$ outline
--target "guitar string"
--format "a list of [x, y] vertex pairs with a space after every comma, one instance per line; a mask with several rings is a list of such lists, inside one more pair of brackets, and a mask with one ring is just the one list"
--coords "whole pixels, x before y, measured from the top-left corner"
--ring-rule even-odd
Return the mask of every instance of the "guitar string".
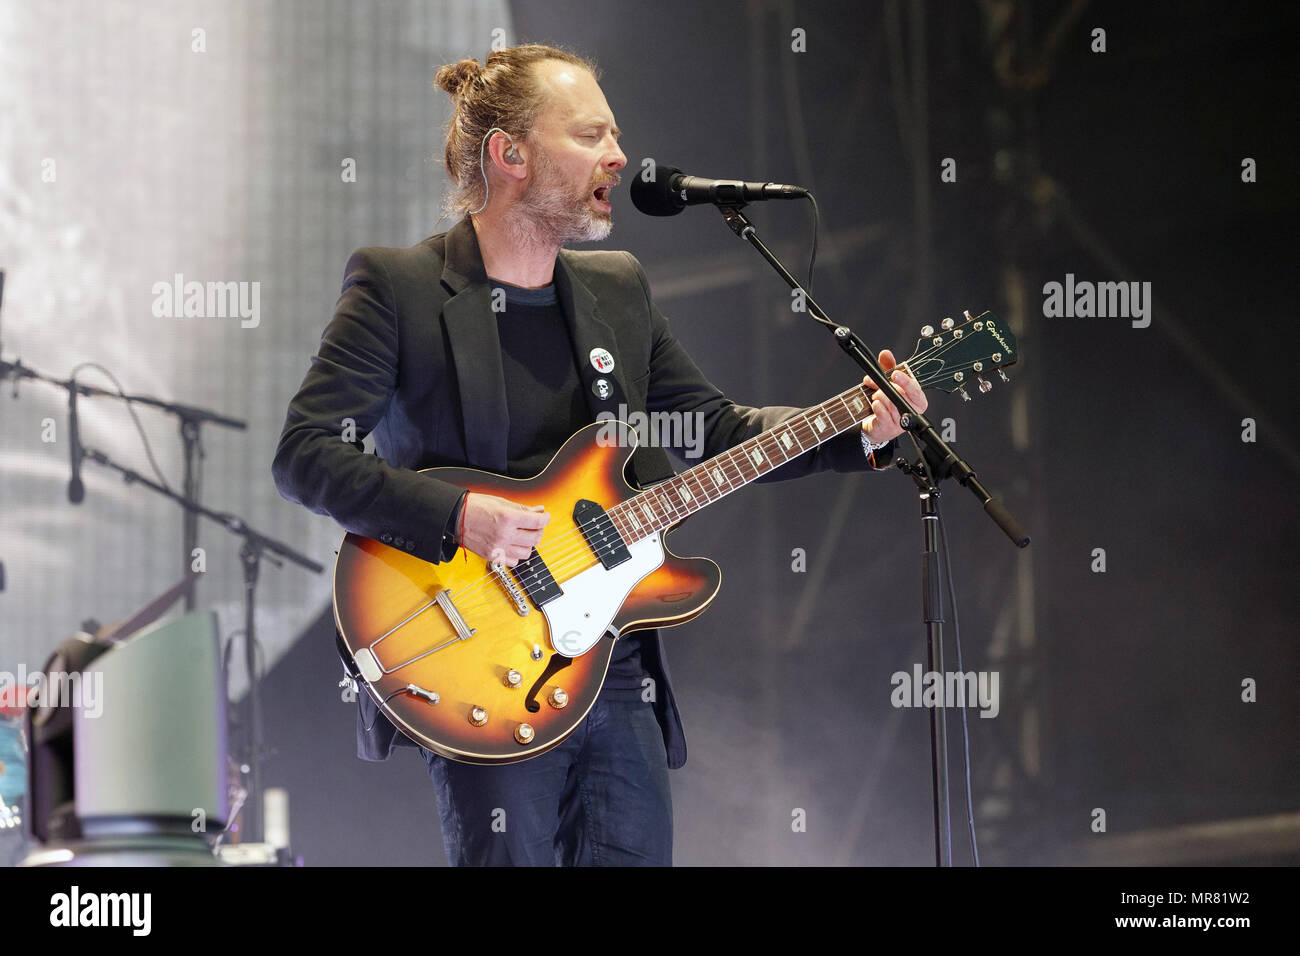
[[[515, 577], [521, 587], [526, 589], [540, 579], [543, 574], [549, 573], [554, 581], [567, 580], [598, 564], [599, 560], [594, 563], [589, 563], [590, 546], [585, 539], [588, 531], [596, 528], [605, 523], [616, 530], [614, 519], [607, 510], [596, 518], [578, 525], [571, 531], [549, 543], [551, 549], [549, 561], [540, 548], [536, 549], [538, 555], [542, 560], [544, 567]], [[457, 610], [463, 614], [480, 609], [487, 602], [481, 602], [466, 604], [464, 599], [481, 596], [486, 598], [493, 595], [479, 595], [484, 588], [495, 582], [495, 575], [490, 572], [461, 589], [459, 593], [449, 592], [452, 597], [458, 600]], [[972, 367], [974, 362], [961, 366], [946, 366], [942, 373], [927, 375], [917, 375], [913, 372], [922, 388], [927, 387], [942, 378], [950, 377], [954, 371]], [[919, 364], [924, 361], [932, 361], [935, 355], [949, 351], [956, 341], [951, 341], [944, 345], [933, 349], [918, 353], [902, 364], [915, 363]], [[756, 475], [737, 485], [735, 479], [727, 478], [730, 488], [715, 497], [706, 496], [706, 504], [712, 504], [738, 488], [743, 487], [761, 475]], [[658, 530], [664, 530], [689, 515], [676, 515], [680, 506], [672, 506], [671, 511], [661, 517], [656, 513], [656, 520], [669, 520], [669, 524]], [[372, 647], [385, 637], [389, 636], [416, 616], [433, 606], [434, 602], [430, 602], [401, 624], [374, 641], [368, 646]], [[566, 539], [574, 538], [581, 534], [584, 540], [572, 542], [576, 546], [558, 555], [553, 549], [558, 544], [567, 543]], [[745, 480], [745, 476], [734, 461], [724, 459], [719, 467], [725, 469], [734, 468], [738, 477]], [[637, 499], [653, 493], [655, 489], [651, 488], [618, 504], [616, 508], [629, 504]], [[838, 400], [847, 406], [845, 396], [855, 390], [851, 389], [826, 401], [823, 405]], [[786, 457], [777, 467], [784, 464], [793, 458], [798, 457], [815, 446], [811, 446], [792, 456], [785, 453]], [[584, 556], [575, 564], [569, 560], [578, 555]], [[728, 454], [724, 452], [714, 458], [715, 463]], [[760, 441], [768, 432], [754, 438]], [[776, 435], [768, 435], [769, 440], [775, 441]], [[789, 419], [785, 424], [789, 424], [796, 419]], [[689, 485], [684, 479], [683, 483], [689, 489]], [[558, 573], [562, 577], [558, 579], [554, 576]], [[805, 411], [805, 425], [808, 424]], [[706, 487], [701, 481], [699, 487]], [[682, 477], [687, 473], [683, 473], [677, 477]], [[733, 452], [734, 448], [727, 451]]]
[[[554, 580], [555, 573], [561, 574], [560, 580], [567, 580], [595, 565], [589, 563], [591, 552], [589, 545], [584, 541], [574, 541], [575, 546], [561, 553], [556, 553], [553, 547], [580, 533], [586, 534], [584, 529], [597, 526], [602, 522], [608, 522], [609, 526], [613, 526], [613, 518], [606, 512], [601, 515], [577, 526], [576, 530], [567, 532], [559, 538], [553, 540], [549, 554], [544, 554], [540, 548], [536, 550], [546, 565], [534, 573], [516, 575], [516, 579], [525, 587], [535, 582], [540, 575], [549, 572]], [[479, 609], [494, 598], [499, 601], [501, 595], [493, 591], [483, 594], [483, 589], [495, 583], [494, 576], [491, 572], [457, 591], [448, 592], [456, 602], [456, 607], [463, 617]], [[669, 527], [687, 515], [678, 514], [679, 506], [673, 506], [670, 500], [666, 503], [660, 499], [659, 508], [652, 509], [657, 521], [665, 521], [664, 528]], [[430, 601], [410, 614], [399, 624], [371, 642], [368, 646], [372, 648], [381, 641], [408, 624], [425, 611], [431, 608], [435, 602]], [[749, 483], [753, 478], [747, 479], [734, 459], [723, 463], [723, 467], [733, 468], [741, 481], [738, 484], [734, 478], [727, 481], [730, 486], [727, 493]], [[855, 389], [849, 389], [844, 393], [827, 400], [823, 405], [839, 400], [847, 407], [845, 396], [851, 394]], [[482, 597], [484, 601], [477, 603], [467, 603], [466, 598]], [[653, 493], [655, 489], [650, 489], [642, 494], [650, 495], [649, 501], [654, 501]], [[639, 495], [620, 503], [617, 507], [642, 496]], [[575, 556], [580, 556], [577, 565], [569, 560]], [[722, 455], [730, 455], [735, 449], [730, 449]], [[811, 428], [811, 423], [807, 421], [805, 412], [805, 424]], [[810, 445], [798, 454], [815, 447]], [[768, 436], [769, 440], [775, 440], [775, 436]], [[787, 456], [786, 461], [791, 458], [797, 456]], [[718, 497], [709, 500], [716, 501]], [[761, 435], [755, 439], [762, 439]]]
[[[554, 581], [557, 573], [562, 576], [561, 580], [567, 580], [595, 565], [588, 562], [586, 555], [590, 554], [590, 547], [585, 540], [573, 542], [577, 546], [570, 549], [561, 554], [557, 554], [553, 549], [557, 544], [566, 543], [566, 539], [582, 534], [585, 538], [587, 530], [596, 528], [603, 522], [607, 522], [610, 527], [614, 526], [614, 519], [606, 512], [588, 522], [577, 525], [575, 529], [550, 542], [551, 549], [549, 562], [541, 549], [537, 549], [538, 556], [542, 558], [544, 566], [536, 571], [514, 576], [520, 585], [526, 589], [540, 579], [541, 575], [549, 573]], [[449, 592], [451, 596], [458, 599], [458, 610], [463, 613], [470, 612], [480, 609], [484, 602], [466, 604], [464, 599], [480, 596], [479, 592], [484, 588], [495, 582], [495, 575], [490, 572], [463, 588], [459, 592]], [[960, 366], [947, 366], [941, 374], [916, 376], [918, 383], [924, 388], [941, 378], [949, 377], [955, 370], [960, 370]], [[671, 511], [665, 509], [666, 513], [662, 517], [656, 514], [656, 520], [668, 520], [669, 523], [659, 530], [669, 527], [689, 515], [677, 515], [680, 506], [672, 506]], [[389, 636], [424, 611], [432, 607], [435, 602], [429, 602], [418, 610], [400, 625], [377, 638], [368, 646], [372, 647], [385, 637]], [[951, 345], [943, 346], [924, 352], [919, 352], [906, 362], [917, 362], [918, 358], [931, 361], [934, 354], [948, 351]], [[706, 495], [706, 504], [710, 504], [720, 499], [738, 487], [742, 487], [755, 479], [751, 477], [738, 486], [734, 479], [728, 478], [728, 483], [731, 487], [721, 494], [711, 498]], [[738, 478], [745, 479], [744, 475], [734, 461], [726, 460], [721, 463], [721, 468], [735, 468]], [[649, 489], [644, 492], [615, 506], [616, 508], [628, 504], [645, 495], [651, 494], [655, 489]], [[844, 393], [827, 400], [826, 404], [837, 399], [846, 405], [845, 396], [855, 390], [850, 388]], [[575, 565], [571, 563], [564, 563], [577, 554], [584, 557], [577, 563], [584, 565], [575, 569]], [[798, 457], [810, 448], [805, 448], [793, 456], [786, 455], [785, 460], [779, 464], [784, 464], [794, 457]], [[714, 461], [722, 458], [728, 453], [721, 453]], [[767, 433], [754, 437], [761, 440]], [[775, 441], [775, 435], [769, 435], [769, 440]], [[804, 424], [808, 424], [805, 411], [805, 420]], [[494, 595], [481, 595], [486, 598]], [[796, 420], [791, 418], [787, 424]], [[689, 491], [689, 484], [684, 481], [686, 485]], [[701, 481], [700, 487], [705, 487]]]
[[[597, 531], [606, 532], [612, 528], [622, 539], [625, 535], [616, 527], [613, 508], [589, 521], [577, 524], [574, 529], [548, 542], [548, 552], [544, 552], [540, 547], [535, 550], [543, 565], [535, 570], [530, 569], [521, 574], [515, 571], [514, 578], [519, 587], [525, 591], [542, 579], [543, 575], [549, 574], [553, 580], [566, 580], [596, 565], [587, 563], [592, 547], [586, 539], [589, 533]], [[480, 609], [484, 602], [474, 603], [466, 603], [466, 599], [500, 597], [495, 591], [484, 594], [480, 593], [485, 589], [497, 584], [495, 573], [489, 572], [457, 591], [449, 594], [458, 601], [458, 609], [463, 614]], [[706, 504], [714, 503], [738, 487], [743, 487], [756, 478], [747, 478], [729, 452], [734, 452], [733, 448], [713, 458], [713, 462], [720, 462], [715, 467], [721, 469], [730, 487], [715, 497], [705, 493]], [[665, 514], [658, 514], [660, 509], [650, 509], [655, 516], [655, 522], [668, 521], [660, 530], [669, 527], [688, 516], [688, 514], [678, 514], [681, 505], [672, 505], [670, 499], [667, 507], [661, 499], [658, 503]], [[940, 378], [947, 377], [960, 368], [948, 365], [941, 374], [917, 376], [918, 383], [923, 387], [929, 386]], [[645, 492], [626, 500], [613, 507], [621, 509], [624, 505], [629, 506], [639, 498], [652, 493], [654, 489], [649, 489]], [[777, 467], [802, 454], [814, 446], [811, 446], [792, 456], [783, 450], [786, 457]], [[844, 404], [844, 396], [853, 392], [853, 388], [840, 395], [827, 400], [828, 404], [838, 399]], [[429, 602], [416, 611], [416, 615], [432, 607], [434, 602]], [[568, 562], [575, 556], [581, 556], [580, 567]], [[683, 478], [683, 484], [689, 492], [689, 482], [685, 478], [687, 471], [678, 476]], [[374, 646], [382, 638], [391, 635], [394, 629], [376, 639], [370, 646]], [[696, 480], [700, 488], [707, 488], [706, 484], [696, 476]], [[557, 553], [554, 548], [564, 545], [568, 549]], [[736, 478], [726, 474], [728, 470], [734, 470]], [[775, 435], [768, 435], [768, 440], [776, 442]], [[932, 350], [932, 352], [946, 351], [946, 348]], [[796, 419], [790, 419], [785, 424], [795, 423]], [[577, 535], [582, 535], [583, 540], [577, 540]], [[561, 575], [561, 579], [555, 579], [557, 574]], [[574, 539], [571, 548], [569, 539]], [[647, 500], [654, 501], [653, 495]], [[917, 360], [914, 356], [909, 362]], [[760, 439], [765, 436], [761, 435], [755, 438]], [[804, 425], [810, 424], [805, 420]], [[621, 510], [618, 517], [622, 517]], [[793, 424], [790, 430], [794, 431]], [[929, 358], [928, 354], [923, 357]]]
[[[614, 519], [608, 511], [589, 522], [579, 525], [577, 531], [570, 531], [548, 543], [552, 550], [545, 554], [540, 547], [536, 551], [546, 566], [539, 569], [535, 572], [529, 571], [522, 575], [516, 574], [516, 578], [525, 588], [535, 583], [541, 576], [549, 571], [553, 577], [556, 572], [572, 576], [572, 570], [572, 566], [565, 567], [562, 563], [575, 555], [581, 555], [584, 561], [590, 553], [590, 547], [587, 541], [583, 540], [572, 541], [573, 547], [569, 547], [561, 553], [554, 552], [554, 547], [562, 543], [566, 545], [570, 544], [566, 539], [573, 538], [580, 532], [586, 535], [585, 529], [594, 528], [602, 522], [609, 522], [604, 531], [614, 524]], [[673, 503], [670, 497], [666, 503], [661, 499], [658, 503], [661, 507], [650, 509], [655, 516], [655, 522], [666, 521], [665, 528], [675, 524], [689, 515], [680, 513], [682, 505]], [[728, 493], [738, 487], [744, 486], [761, 475], [756, 473], [753, 478], [747, 478], [735, 460], [723, 461], [721, 468], [734, 470], [737, 478], [728, 478], [727, 482], [730, 486]], [[493, 574], [488, 574], [464, 587], [458, 592], [452, 594], [461, 599], [472, 594], [476, 591], [493, 583]], [[818, 442], [802, 448], [798, 453], [791, 455], [785, 451], [781, 453], [786, 456], [776, 467], [784, 464], [793, 458], [797, 457], [822, 443]], [[828, 404], [838, 399], [848, 408], [847, 404], [844, 400], [844, 396], [849, 394], [854, 390], [850, 389], [841, 395], [827, 400]], [[711, 497], [705, 493], [706, 504], [720, 499], [721, 495]], [[640, 495], [619, 503], [615, 508], [619, 508], [624, 505], [636, 500]], [[771, 442], [776, 443], [778, 448], [782, 447], [776, 441], [776, 436], [763, 433]], [[791, 431], [796, 431], [793, 423], [797, 420], [793, 418], [782, 424], [792, 424]], [[697, 475], [697, 485], [703, 490], [706, 486]], [[614, 530], [621, 538], [626, 536], [614, 526]], [[713, 460], [715, 461], [729, 453], [722, 453]], [[689, 489], [689, 482], [683, 479], [683, 484]], [[650, 489], [645, 493], [653, 495], [654, 489]], [[809, 426], [811, 432], [811, 423], [805, 420], [804, 424]], [[754, 437], [758, 440], [763, 435]], [[676, 477], [684, 477], [685, 473]], [[727, 451], [734, 452], [734, 448]]]
[[[544, 553], [539, 546], [537, 553], [544, 563], [544, 568], [515, 575], [515, 579], [524, 590], [548, 573], [558, 582], [567, 580], [600, 563], [598, 556], [595, 563], [589, 563], [593, 550], [585, 539], [573, 542], [573, 546], [560, 553], [555, 552], [554, 546], [573, 536], [573, 531], [548, 543], [549, 551]], [[729, 461], [716, 466], [722, 469], [728, 486], [726, 490], [718, 489], [712, 497], [706, 497], [706, 503], [712, 504], [733, 491], [745, 486], [754, 479], [747, 478], [735, 461]], [[680, 506], [665, 505], [661, 500], [658, 508], [651, 508], [657, 529], [644, 534], [637, 541], [661, 532], [689, 516], [680, 512]], [[615, 519], [620, 519], [627, 528], [626, 518], [622, 509], [615, 516], [611, 510], [578, 527], [582, 529], [600, 527], [602, 531], [612, 530], [626, 545], [628, 536], [644, 530], [644, 525], [636, 531], [621, 532]], [[478, 597], [483, 588], [495, 583], [491, 574], [458, 592], [451, 592], [459, 608], [466, 598]], [[636, 500], [639, 495], [618, 504], [625, 505]], [[477, 607], [482, 605], [466, 604], [465, 607]], [[489, 591], [486, 597], [495, 597], [494, 593]], [[791, 455], [786, 460], [790, 460], [799, 455]]]
[[[599, 531], [607, 532], [612, 525], [621, 538], [627, 536], [614, 525], [614, 518], [609, 515], [616, 508], [622, 508], [626, 505], [626, 510], [635, 512], [632, 505], [637, 499], [643, 497], [644, 493], [625, 500], [589, 522], [577, 524], [574, 530], [567, 532], [562, 536], [547, 542], [547, 546], [552, 549], [559, 545], [570, 543], [566, 540], [581, 533], [585, 539], [589, 532]], [[525, 588], [537, 583], [553, 564], [558, 570], [561, 562], [575, 553], [585, 552], [589, 543], [585, 540], [575, 540], [574, 547], [562, 553], [557, 553], [553, 550], [548, 554], [543, 552], [539, 542], [537, 554], [546, 566], [535, 571], [527, 570], [522, 575], [516, 572], [515, 577], [519, 584]], [[744, 474], [733, 460], [728, 459], [721, 462], [717, 467], [722, 469], [728, 485], [733, 485], [724, 494], [734, 489], [736, 479], [726, 475], [727, 469], [734, 469], [739, 479], [744, 479], [743, 484], [747, 484], [755, 478], [746, 479]], [[460, 595], [465, 596], [471, 593], [478, 587], [486, 587], [495, 582], [495, 577], [491, 572], [478, 579], [471, 582], [461, 589]], [[922, 383], [918, 377], [918, 383], [925, 387], [932, 384], [942, 378], [950, 377], [953, 372], [963, 370], [958, 366], [949, 366], [940, 374], [920, 376], [925, 379]], [[657, 513], [657, 509], [651, 509], [655, 514], [655, 520], [673, 519], [669, 524], [676, 523], [689, 515], [677, 514], [680, 509], [681, 505], [673, 505], [671, 513], [667, 512], [662, 516]], [[720, 499], [721, 495], [714, 495], [708, 489], [708, 484], [696, 477], [696, 481], [700, 488], [705, 489], [706, 504], [710, 504]], [[790, 456], [786, 450], [782, 450], [786, 458], [776, 466], [779, 467], [793, 458], [801, 455], [810, 448], [801, 448], [800, 452]], [[685, 478], [692, 469], [688, 470], [675, 477], [683, 478], [683, 483], [690, 492], [689, 481]], [[727, 455], [727, 451], [714, 458], [715, 462]], [[524, 563], [531, 559], [522, 559], [516, 567]], [[783, 424], [789, 424], [797, 420], [791, 419]], [[715, 481], [714, 491], [720, 490]], [[607, 526], [601, 527], [601, 522], [608, 522]], [[789, 431], [796, 431], [793, 425]], [[770, 440], [775, 441], [775, 435]], [[842, 400], [842, 396], [835, 396], [839, 398]], [[835, 401], [834, 398], [827, 401]], [[555, 572], [551, 571], [553, 577]]]
[[[588, 531], [598, 529], [606, 532], [615, 522], [608, 512], [643, 498], [652, 503], [651, 511], [655, 516], [655, 521], [668, 521], [666, 527], [681, 520], [687, 515], [677, 513], [681, 506], [668, 506], [661, 500], [657, 501], [653, 497], [657, 488], [662, 495], [662, 489], [657, 485], [621, 502], [598, 516], [547, 542], [548, 552], [544, 552], [540, 546], [536, 549], [539, 557], [548, 565], [559, 567], [560, 563], [573, 554], [584, 551], [587, 544], [586, 540], [575, 540], [580, 533], [585, 537]], [[733, 460], [722, 461], [721, 467], [734, 470], [737, 477], [728, 479], [728, 483], [734, 485], [737, 479], [745, 479], [744, 484], [754, 479], [746, 479], [737, 462]], [[482, 577], [468, 584], [457, 593], [464, 595], [476, 587], [494, 582], [494, 574], [490, 572]], [[546, 572], [539, 568], [536, 572], [528, 572], [515, 576], [525, 586], [535, 583], [539, 576]], [[568, 539], [573, 539], [573, 547], [558, 554], [553, 548], [560, 545], [566, 546], [570, 543]], [[714, 461], [731, 455], [735, 449], [729, 449], [715, 457]], [[842, 396], [836, 396], [826, 401], [830, 402]], [[607, 526], [601, 527], [601, 522], [608, 522]], [[793, 418], [784, 424], [795, 422]], [[673, 477], [682, 477], [685, 473]]]
[[[905, 366], [909, 363], [913, 363], [926, 362], [935, 360], [935, 356], [940, 355], [950, 350], [960, 339], [951, 339], [947, 342], [940, 346], [918, 352], [902, 364]], [[922, 382], [918, 376], [918, 383], [924, 388], [942, 378], [950, 376], [955, 371], [964, 371], [964, 366], [949, 366], [944, 369], [942, 374], [936, 374], [932, 376], [925, 376], [926, 381]], [[543, 568], [535, 572], [527, 572], [523, 575], [516, 575], [516, 577], [522, 585], [526, 587], [535, 583], [539, 579], [541, 575], [547, 573]], [[588, 528], [593, 526], [579, 524], [574, 530], [559, 538], [552, 539], [548, 544], [553, 547], [566, 541], [566, 539], [580, 533], [585, 536]], [[463, 594], [467, 588], [468, 590], [477, 586], [488, 586], [494, 579], [494, 574], [490, 572], [479, 579], [466, 585], [466, 589], [462, 589]], [[558, 555], [553, 554], [548, 562], [547, 555], [543, 554], [539, 546], [538, 551], [539, 557], [548, 564], [552, 561], [557, 561], [567, 557], [569, 553]], [[833, 401], [837, 398], [843, 400], [843, 396], [853, 389], [850, 389], [840, 395], [827, 400], [828, 402]], [[583, 541], [574, 541], [579, 551], [586, 542]], [[638, 497], [642, 497], [639, 495], [631, 499], [626, 499], [627, 503], [633, 501]], [[710, 503], [717, 498], [709, 498], [707, 494], [706, 497]], [[782, 464], [791, 459], [788, 454]], [[743, 478], [744, 476], [737, 467], [738, 474]], [[686, 515], [676, 516], [678, 521]], [[708, 488], [702, 481], [700, 487]], [[722, 467], [726, 467], [729, 462], [724, 462]], [[717, 458], [721, 458], [726, 452], [720, 454]], [[530, 559], [521, 559], [520, 563]], [[674, 512], [679, 509], [674, 505]], [[807, 449], [801, 449], [800, 454]], [[728, 478], [729, 485], [732, 480]], [[593, 519], [593, 521], [598, 521], [601, 519]], [[756, 436], [757, 439], [763, 436]], [[794, 418], [788, 421], [794, 421]]]
[[[537, 553], [545, 565], [537, 570], [519, 575], [516, 564], [514, 579], [522, 589], [526, 589], [548, 573], [559, 581], [567, 580], [595, 564], [582, 564], [590, 559], [593, 550], [585, 539], [586, 531], [593, 529], [608, 530], [612, 527], [621, 538], [625, 536], [617, 530], [613, 516], [608, 512], [579, 524], [572, 530], [548, 543], [547, 549], [537, 548]], [[473, 599], [479, 597], [488, 599], [501, 597], [494, 589], [483, 594], [483, 589], [496, 585], [495, 573], [490, 573], [449, 594], [456, 602], [457, 610], [466, 615], [488, 604], [488, 600], [474, 603]], [[668, 509], [661, 499], [652, 510], [656, 523], [663, 522], [662, 530], [686, 517], [676, 513], [676, 508]], [[727, 462], [720, 466], [734, 472], [736, 477], [728, 479], [730, 487], [727, 493], [748, 483], [736, 462]], [[433, 606], [433, 601], [414, 611], [415, 616]], [[371, 647], [384, 637], [391, 635], [398, 628], [394, 628], [372, 642]], [[579, 533], [584, 535], [584, 540], [574, 540], [571, 548], [567, 539], [575, 538]], [[620, 505], [636, 500], [639, 496], [624, 500]], [[564, 545], [566, 549], [559, 553], [554, 548]], [[580, 559], [576, 564], [570, 560], [579, 555]], [[408, 618], [399, 628], [410, 622]], [[654, 501], [653, 496], [646, 500]]]
[[[525, 590], [540, 579], [541, 575], [549, 573], [554, 581], [556, 572], [565, 575], [564, 581], [594, 565], [589, 563], [574, 572], [572, 564], [565, 566], [561, 564], [576, 554], [584, 554], [590, 547], [589, 543], [584, 549], [585, 541], [575, 540], [571, 543], [575, 546], [558, 555], [553, 549], [560, 544], [568, 544], [567, 539], [576, 538], [579, 534], [586, 538], [588, 530], [596, 529], [602, 522], [608, 522], [610, 527], [614, 527], [614, 519], [605, 511], [599, 517], [591, 521], [577, 525], [575, 529], [550, 542], [551, 556], [549, 562], [539, 547], [536, 551], [544, 566], [535, 571], [529, 571], [522, 575], [515, 575], [517, 581]], [[954, 348], [963, 339], [950, 335], [947, 341], [937, 346], [919, 351], [900, 365], [913, 375], [922, 388], [926, 387], [942, 378], [950, 377], [955, 371], [962, 371], [966, 368], [973, 367], [974, 361], [961, 365], [944, 367], [943, 372], [923, 376], [916, 373], [909, 365], [930, 362]], [[495, 580], [495, 575], [492, 571], [464, 587], [459, 593], [449, 592], [454, 596], [459, 597], [462, 602], [468, 597], [474, 597]], [[726, 469], [730, 467], [734, 467], [738, 476], [744, 480], [744, 475], [729, 454], [735, 452], [734, 448], [715, 456], [715, 462], [727, 456], [717, 468]], [[430, 602], [417, 610], [399, 625], [374, 640], [369, 646], [373, 647], [378, 642], [388, 636], [426, 610], [433, 606], [434, 602]], [[738, 487], [743, 486], [761, 476], [757, 474], [752, 478], [743, 481], [741, 485], [737, 486], [734, 479], [728, 478], [728, 483], [731, 487], [716, 497], [710, 497], [706, 494], [706, 504], [710, 504], [720, 499]], [[641, 498], [652, 501], [655, 489], [651, 488], [625, 501], [614, 507], [619, 508]], [[866, 387], [859, 385], [827, 400], [823, 405], [838, 400], [847, 407], [845, 396], [854, 391]], [[675, 518], [678, 522], [688, 515], [677, 515], [680, 506], [673, 505], [670, 511], [664, 515], [664, 519]], [[810, 449], [802, 448], [800, 452], [793, 456], [788, 455], [787, 451], [783, 451], [784, 459], [777, 467], [786, 463], [793, 457], [798, 457]], [[683, 478], [682, 484], [689, 492], [689, 482], [686, 477], [691, 470], [691, 469], [679, 476], [673, 476]], [[761, 446], [762, 439], [769, 434], [765, 432], [754, 439]], [[806, 409], [803, 414], [804, 424], [808, 426], [807, 413]], [[701, 489], [707, 486], [696, 477]], [[769, 440], [776, 442], [776, 435], [769, 435]], [[467, 608], [476, 608], [482, 605], [466, 605]], [[677, 522], [671, 521], [663, 528], [667, 528]], [[963, 325], [972, 323], [977, 320], [973, 319]], [[786, 424], [794, 421], [793, 417]], [[656, 520], [661, 520], [656, 513]], [[789, 431], [794, 431], [793, 425]], [[950, 332], [956, 330], [944, 330]], [[781, 448], [778, 442], [777, 447]]]

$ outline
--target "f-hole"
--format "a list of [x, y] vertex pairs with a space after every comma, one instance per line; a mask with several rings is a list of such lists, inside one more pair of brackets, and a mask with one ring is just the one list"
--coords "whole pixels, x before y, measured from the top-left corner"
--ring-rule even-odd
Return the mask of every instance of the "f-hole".
[[572, 663], [572, 658], [556, 653], [551, 657], [545, 670], [529, 690], [525, 702], [525, 708], [530, 713], [536, 713], [542, 708], [535, 698], [552, 676]]

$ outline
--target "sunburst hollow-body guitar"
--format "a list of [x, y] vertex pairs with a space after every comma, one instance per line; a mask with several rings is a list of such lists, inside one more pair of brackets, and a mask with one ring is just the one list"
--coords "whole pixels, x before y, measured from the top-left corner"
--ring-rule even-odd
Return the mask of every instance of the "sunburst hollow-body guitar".
[[[398, 729], [427, 749], [455, 760], [487, 764], [517, 762], [556, 747], [579, 725], [599, 695], [617, 636], [644, 629], [681, 624], [703, 613], [720, 587], [721, 569], [709, 558], [677, 556], [666, 547], [665, 537], [681, 520], [852, 427], [870, 414], [869, 392], [860, 384], [648, 489], [639, 492], [624, 481], [624, 466], [638, 443], [636, 430], [621, 421], [597, 421], [575, 432], [538, 476], [520, 480], [469, 468], [439, 467], [423, 472], [471, 491], [545, 507], [552, 517], [531, 556], [508, 569], [462, 549], [450, 561], [434, 564], [364, 536], [348, 533], [339, 550], [334, 579], [334, 607], [341, 654], [349, 671]], [[987, 391], [989, 375], [1018, 361], [1014, 335], [988, 312], [936, 329], [925, 328], [914, 355], [903, 364], [922, 386], [967, 395], [968, 385]]]

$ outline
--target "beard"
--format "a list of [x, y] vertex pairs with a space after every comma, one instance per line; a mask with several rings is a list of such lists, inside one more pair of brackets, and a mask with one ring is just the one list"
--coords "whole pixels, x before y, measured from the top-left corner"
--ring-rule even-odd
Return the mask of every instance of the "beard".
[[604, 182], [616, 182], [617, 178], [598, 175], [585, 186], [574, 189], [544, 152], [534, 148], [534, 179], [524, 196], [516, 202], [507, 215], [506, 224], [513, 241], [519, 245], [544, 247], [572, 242], [598, 241], [607, 238], [612, 230], [612, 214], [593, 209], [590, 204], [593, 190]]

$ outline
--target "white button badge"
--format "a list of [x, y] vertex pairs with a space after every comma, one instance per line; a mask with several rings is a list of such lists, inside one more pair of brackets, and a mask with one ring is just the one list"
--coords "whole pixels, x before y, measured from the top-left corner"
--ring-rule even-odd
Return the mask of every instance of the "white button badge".
[[609, 373], [614, 367], [615, 363], [612, 355], [607, 349], [597, 347], [591, 350], [589, 357], [592, 365], [599, 373]]

